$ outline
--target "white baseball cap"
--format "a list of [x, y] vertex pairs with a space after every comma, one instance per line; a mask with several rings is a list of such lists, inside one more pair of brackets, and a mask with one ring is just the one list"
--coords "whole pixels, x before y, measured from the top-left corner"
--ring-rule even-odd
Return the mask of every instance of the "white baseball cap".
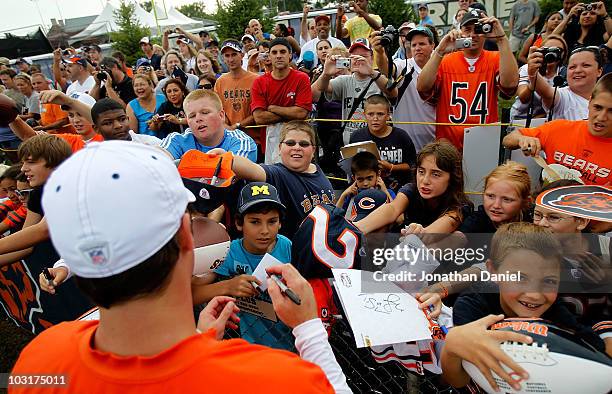
[[184, 187], [177, 169], [172, 160], [159, 149], [130, 141], [106, 141], [102, 143], [91, 143], [68, 159], [55, 170], [45, 184], [42, 202], [53, 244], [75, 275], [86, 278], [102, 278], [122, 273], [138, 265], [160, 250], [177, 232], [188, 203], [195, 201], [194, 195]]

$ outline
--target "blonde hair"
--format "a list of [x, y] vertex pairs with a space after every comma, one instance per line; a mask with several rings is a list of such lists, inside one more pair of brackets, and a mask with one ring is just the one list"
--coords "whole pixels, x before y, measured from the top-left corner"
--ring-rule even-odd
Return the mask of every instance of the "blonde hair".
[[529, 202], [531, 194], [531, 180], [526, 166], [517, 162], [509, 161], [492, 170], [485, 178], [484, 183], [484, 191], [490, 183], [496, 181], [507, 181], [513, 184], [518, 195], [523, 201], [525, 205]]
[[547, 260], [553, 259], [559, 262], [561, 261], [561, 245], [550, 230], [532, 223], [524, 222], [515, 222], [505, 224], [499, 227], [492, 239], [490, 256], [493, 266], [497, 269], [509, 254], [517, 250], [528, 250], [536, 253]]
[[349, 53], [347, 49], [342, 47], [332, 47], [328, 53], [328, 56], [339, 55], [342, 57], [349, 57]]
[[198, 76], [199, 76], [203, 75], [197, 63], [197, 58], [201, 55], [205, 56], [211, 63], [211, 66], [212, 70], [215, 74], [219, 74], [222, 71], [218, 61], [217, 60], [210, 51], [203, 49], [201, 49], [197, 52], [196, 57], [195, 71]]
[[280, 141], [283, 142], [290, 131], [297, 131], [306, 133], [308, 136], [312, 145], [316, 145], [316, 136], [314, 130], [310, 124], [305, 121], [301, 120], [293, 120], [284, 124], [281, 130], [280, 135]]
[[198, 89], [189, 93], [185, 98], [183, 102], [183, 108], [186, 109], [187, 103], [202, 99], [207, 99], [211, 101], [218, 112], [222, 109], [222, 103], [217, 93], [212, 90], [204, 89]]
[[147, 84], [153, 88], [155, 88], [155, 85], [152, 80], [148, 75], [144, 74], [135, 74], [133, 78], [133, 82], [137, 79], [143, 79]]
[[20, 79], [26, 82], [31, 85], [32, 82], [31, 79], [30, 75], [23, 73], [18, 73], [13, 79], [13, 80], [18, 79]]

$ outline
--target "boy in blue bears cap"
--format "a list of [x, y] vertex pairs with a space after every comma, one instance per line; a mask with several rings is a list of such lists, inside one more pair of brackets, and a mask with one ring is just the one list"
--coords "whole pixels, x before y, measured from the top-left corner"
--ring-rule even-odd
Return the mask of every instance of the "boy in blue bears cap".
[[[275, 318], [271, 300], [267, 293], [259, 292], [253, 284], [262, 284], [252, 274], [267, 252], [283, 263], [289, 263], [291, 259], [291, 241], [285, 236], [278, 234], [286, 208], [279, 199], [278, 192], [273, 185], [263, 182], [254, 182], [246, 185], [241, 191], [238, 201], [238, 212], [235, 218], [236, 228], [242, 232], [243, 237], [232, 242], [224, 263], [216, 269], [213, 274], [206, 278], [207, 284], [193, 289], [195, 304], [205, 302], [218, 295], [238, 297], [247, 297], [241, 305], [240, 320], [241, 337], [249, 342], [287, 350], [294, 350], [294, 338], [289, 328], [281, 322], [270, 320]], [[223, 280], [213, 283], [219, 276], [230, 279]], [[255, 310], [255, 314], [248, 311], [250, 309]]]

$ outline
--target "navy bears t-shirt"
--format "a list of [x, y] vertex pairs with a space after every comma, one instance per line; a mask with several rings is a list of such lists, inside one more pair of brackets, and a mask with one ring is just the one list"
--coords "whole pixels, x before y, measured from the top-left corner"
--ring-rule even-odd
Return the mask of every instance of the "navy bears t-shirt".
[[[350, 143], [362, 142], [371, 140], [376, 144], [380, 154], [381, 160], [384, 160], [395, 165], [405, 163], [409, 164], [412, 169], [415, 166], [416, 160], [416, 151], [413, 142], [407, 133], [401, 129], [393, 127], [390, 134], [386, 137], [380, 138], [370, 133], [368, 128], [364, 127], [354, 132], [350, 138]], [[395, 173], [391, 176], [384, 178], [385, 183], [388, 187], [392, 178], [396, 179], [399, 185], [403, 185], [409, 181], [410, 177], [410, 172], [406, 172], [402, 174]]]
[[323, 203], [332, 204], [334, 200], [334, 191], [332, 185], [318, 165], [315, 173], [300, 173], [292, 171], [286, 167], [281, 163], [277, 163], [272, 165], [262, 165], [266, 175], [266, 181], [277, 188], [281, 202], [285, 205], [287, 209], [285, 219], [282, 223], [280, 233], [291, 239], [299, 226], [303, 220], [314, 207]]

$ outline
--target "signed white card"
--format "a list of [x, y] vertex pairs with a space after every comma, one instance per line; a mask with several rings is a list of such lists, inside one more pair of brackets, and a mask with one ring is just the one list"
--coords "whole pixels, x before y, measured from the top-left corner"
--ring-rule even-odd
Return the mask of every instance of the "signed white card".
[[[418, 301], [412, 296], [393, 283], [386, 284], [384, 293], [362, 293], [362, 271], [350, 269], [332, 269], [335, 280], [335, 286], [353, 332], [358, 348], [377, 345], [383, 345], [427, 339], [432, 339], [428, 321], [423, 311], [418, 308]], [[371, 274], [366, 272], [363, 276], [364, 281], [373, 281]]]
[[261, 285], [258, 286], [261, 291], [267, 290], [267, 280], [268, 276], [265, 270], [269, 267], [278, 265], [282, 265], [283, 263], [271, 255], [266, 253], [258, 265], [253, 273], [253, 277], [254, 276], [261, 281]]

